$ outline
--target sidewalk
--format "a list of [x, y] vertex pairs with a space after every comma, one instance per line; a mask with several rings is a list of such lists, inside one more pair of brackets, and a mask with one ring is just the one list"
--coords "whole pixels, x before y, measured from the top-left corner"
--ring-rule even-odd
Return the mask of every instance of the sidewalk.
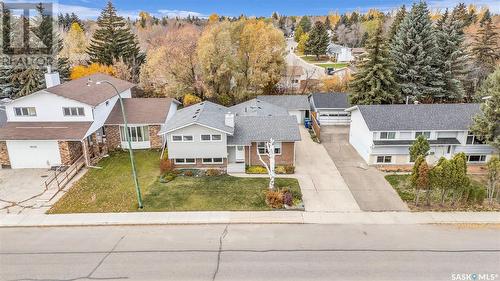
[[0, 227], [33, 227], [56, 226], [92, 226], [115, 225], [159, 225], [182, 224], [260, 224], [273, 223], [296, 224], [454, 224], [469, 223], [480, 224], [489, 223], [500, 224], [500, 212], [421, 212], [417, 213], [403, 212], [339, 212], [335, 213], [321, 212], [281, 211], [265, 211], [261, 212], [166, 212], [106, 213], [45, 215], [39, 214], [21, 215], [0, 215]]

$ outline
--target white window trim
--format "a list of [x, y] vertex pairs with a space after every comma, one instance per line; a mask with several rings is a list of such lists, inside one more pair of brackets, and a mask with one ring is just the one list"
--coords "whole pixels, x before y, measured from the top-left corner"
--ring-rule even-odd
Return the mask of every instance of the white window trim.
[[[65, 117], [81, 117], [85, 116], [85, 111], [84, 107], [62, 107], [63, 115]], [[71, 113], [71, 109], [73, 108], [77, 110], [76, 115], [72, 115]], [[70, 110], [70, 114], [69, 115], [65, 114], [65, 109], [69, 109]], [[83, 114], [78, 114], [79, 109], [81, 109]]]
[[[202, 164], [211, 165], [219, 165], [224, 163], [224, 159], [222, 157], [218, 157], [210, 158], [206, 157], [208, 158], [202, 158]], [[220, 158], [221, 160], [221, 162], [216, 162], [213, 160], [217, 158]], [[211, 159], [211, 162], [205, 162], [205, 159]]]
[[428, 140], [432, 138], [432, 131], [428, 131], [422, 130], [424, 131], [414, 131], [414, 138], [415, 140], [418, 136], [417, 137], [417, 133], [421, 132], [420, 133], [425, 136], [425, 133], [429, 132], [427, 133], [429, 133], [429, 137], [427, 137]]
[[[378, 134], [378, 139], [381, 140], [394, 140], [398, 139], [398, 133], [395, 131], [380, 131]], [[394, 138], [382, 138], [382, 133], [387, 133], [388, 137], [389, 135], [389, 133], [394, 133]]]
[[[194, 142], [194, 136], [192, 135], [176, 134], [172, 134], [171, 137], [171, 141], [174, 142], [178, 143], [183, 142]], [[184, 141], [184, 136], [191, 136], [192, 138], [193, 139], [189, 141], [185, 140]], [[181, 136], [181, 140], [174, 140], [174, 136]]]
[[[149, 127], [149, 125], [128, 125], [127, 127], [130, 131], [133, 127], [137, 129], [137, 128], [141, 128], [142, 134], [142, 139], [144, 140], [139, 141], [137, 140], [138, 139], [134, 140], [132, 134], [130, 134], [130, 142], [133, 143], [139, 143], [150, 142]], [[123, 142], [127, 142], [126, 137], [127, 136], [122, 134], [125, 133], [126, 133], [125, 128], [126, 127], [121, 125], [119, 126], [120, 136], [120, 141]], [[147, 136], [147, 140], [145, 140], [145, 136]], [[144, 130], [145, 127], [147, 127], [147, 130]]]
[[[222, 142], [222, 134], [200, 134], [200, 142]], [[206, 135], [210, 136], [210, 140], [204, 140], [203, 141], [202, 136], [205, 136]], [[220, 140], [214, 140], [213, 137], [214, 135], [218, 135], [220, 136]]]
[[[475, 143], [475, 142], [477, 138], [476, 134], [475, 136], [471, 131], [468, 131], [465, 137], [465, 145], [475, 146], [486, 145], [488, 144], [485, 143]], [[467, 141], [470, 135], [471, 136], [473, 137], [472, 143], [467, 143]]]
[[[196, 158], [175, 158], [174, 161], [175, 164], [178, 165], [195, 165], [196, 163]], [[187, 163], [186, 159], [187, 160], [188, 159], [194, 159], [194, 162]], [[183, 159], [185, 161], [182, 163], [178, 163], [177, 160], [179, 159]]]
[[[393, 155], [376, 155], [375, 162], [377, 164], [391, 164], [393, 163], [393, 159], [394, 159]], [[385, 158], [387, 157], [391, 157], [391, 161], [389, 162], [385, 162]], [[383, 157], [384, 162], [378, 162], [378, 157]]]
[[[467, 163], [486, 163], [487, 155], [485, 154], [468, 154], [470, 155], [466, 155]], [[481, 161], [470, 161], [469, 158], [471, 156], [477, 156], [481, 157], [484, 156], [485, 160]]]
[[[35, 117], [37, 116], [36, 107], [32, 106], [26, 106], [22, 107], [15, 107], [13, 108], [14, 112], [14, 115], [17, 117]], [[22, 110], [25, 109], [27, 110], [27, 115], [22, 114]], [[21, 113], [20, 115], [17, 114], [16, 109], [20, 109]], [[30, 114], [30, 109], [33, 109], [33, 113], [35, 114]]]
[[[275, 145], [275, 149], [277, 148], [276, 145], [277, 144], [279, 143], [279, 147], [280, 151], [279, 153], [275, 153], [275, 155], [282, 155], [282, 142], [277, 142], [276, 140]], [[267, 153], [266, 152], [262, 153], [260, 153], [259, 148], [259, 143], [267, 143], [265, 142], [257, 142], [256, 148], [257, 150], [257, 154], [262, 155], [267, 155]], [[267, 148], [265, 147], [264, 147], [265, 149]]]

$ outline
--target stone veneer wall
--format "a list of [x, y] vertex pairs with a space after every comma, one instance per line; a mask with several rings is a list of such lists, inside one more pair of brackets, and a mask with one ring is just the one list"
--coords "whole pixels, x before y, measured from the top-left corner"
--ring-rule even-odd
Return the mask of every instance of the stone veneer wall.
[[[276, 165], [294, 165], [294, 142], [282, 142], [282, 151], [281, 155], [276, 155], [275, 158]], [[253, 142], [250, 148], [250, 156], [248, 152], [249, 147], [245, 147], [245, 156], [250, 158], [246, 160], [248, 165], [255, 165], [262, 166], [262, 165], [257, 154], [257, 143]], [[267, 156], [261, 155], [264, 161], [268, 161]]]
[[83, 151], [82, 144], [80, 141], [60, 141], [58, 142], [61, 159], [63, 165], [70, 165], [72, 164], [79, 158], [83, 155]]
[[120, 133], [119, 129], [119, 125], [108, 125], [110, 126], [105, 126], [106, 142], [109, 151], [113, 151], [119, 149], [121, 145]]
[[161, 126], [159, 125], [149, 125], [149, 136], [150, 140], [151, 148], [162, 148], [162, 137], [157, 134], [160, 132]]
[[10, 161], [6, 144], [6, 141], [0, 141], [0, 165], [3, 166], [11, 166]]

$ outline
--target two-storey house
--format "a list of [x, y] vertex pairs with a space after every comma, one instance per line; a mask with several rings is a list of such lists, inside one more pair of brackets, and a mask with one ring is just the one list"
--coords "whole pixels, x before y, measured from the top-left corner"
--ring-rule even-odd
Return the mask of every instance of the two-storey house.
[[351, 124], [349, 136], [349, 142], [365, 160], [368, 164], [379, 165], [412, 165], [409, 154], [409, 148], [418, 135], [423, 135], [427, 138], [431, 148], [427, 160], [432, 164], [441, 157], [451, 158], [455, 153], [464, 152], [467, 156], [468, 162], [480, 164], [486, 162], [495, 151], [493, 147], [485, 144], [469, 131], [473, 116], [481, 113], [479, 104], [413, 104], [409, 105], [358, 105], [345, 110], [351, 113]]
[[95, 83], [101, 81], [108, 81], [114, 85], [124, 100], [132, 143], [133, 148], [161, 147], [164, 142], [158, 134], [161, 128], [176, 111], [177, 103], [169, 99], [132, 99], [131, 89], [136, 85], [104, 74], [97, 74], [60, 84], [58, 73], [47, 73], [46, 78], [47, 88], [14, 100], [4, 105], [7, 121], [0, 129], [0, 163], [1, 167], [22, 168], [47, 168], [63, 165], [69, 165], [82, 158], [89, 164], [98, 159], [109, 150], [120, 148], [127, 148], [118, 94], [112, 86], [106, 83]]
[[231, 107], [227, 107], [206, 101], [188, 107], [178, 111], [169, 122], [161, 134], [166, 135], [168, 151], [168, 158], [172, 161], [176, 168], [214, 168], [226, 170], [230, 172], [245, 172], [245, 165], [262, 165], [259, 159], [259, 154], [267, 162], [265, 143], [272, 138], [275, 142], [276, 165], [295, 165], [295, 142], [300, 140], [300, 134], [296, 116], [290, 115], [287, 109], [256, 99], [254, 99]]

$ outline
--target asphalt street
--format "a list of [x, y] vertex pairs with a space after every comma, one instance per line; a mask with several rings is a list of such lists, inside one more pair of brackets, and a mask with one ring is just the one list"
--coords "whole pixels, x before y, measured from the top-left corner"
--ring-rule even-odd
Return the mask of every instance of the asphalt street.
[[209, 225], [131, 226], [20, 228], [0, 228], [0, 280], [7, 280], [457, 280], [457, 274], [493, 274], [494, 280], [499, 280], [500, 266], [500, 226], [428, 225], [266, 225]]

